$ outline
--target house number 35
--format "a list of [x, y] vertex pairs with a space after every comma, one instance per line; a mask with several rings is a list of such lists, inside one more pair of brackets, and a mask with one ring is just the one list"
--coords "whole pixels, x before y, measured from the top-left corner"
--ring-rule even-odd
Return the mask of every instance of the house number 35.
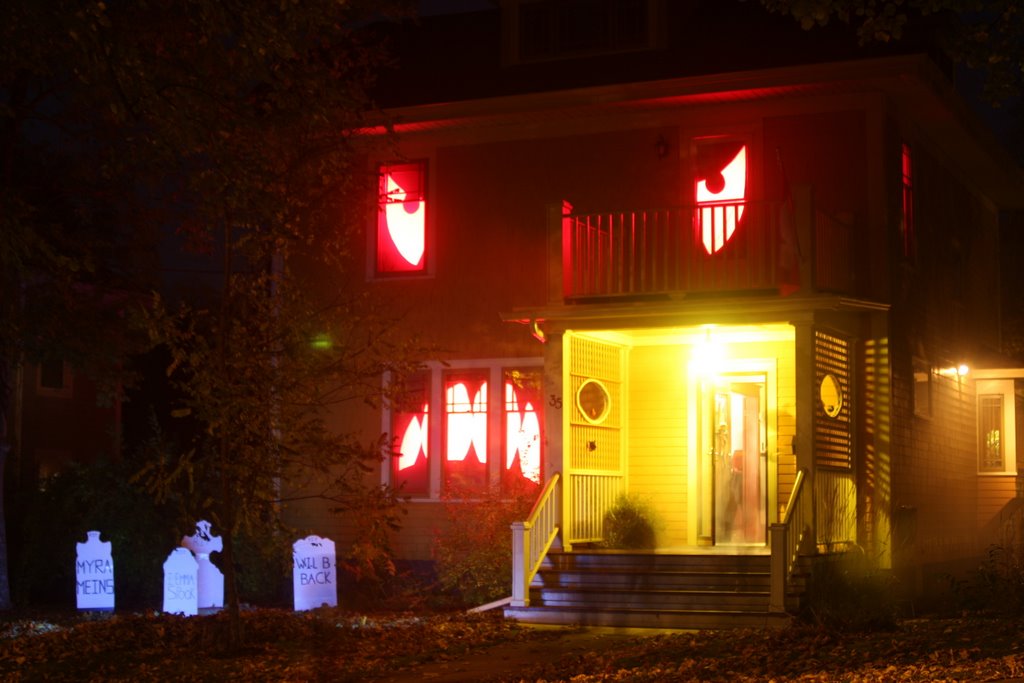
[[549, 405], [559, 410], [562, 408], [562, 399], [560, 396], [553, 394], [550, 395]]

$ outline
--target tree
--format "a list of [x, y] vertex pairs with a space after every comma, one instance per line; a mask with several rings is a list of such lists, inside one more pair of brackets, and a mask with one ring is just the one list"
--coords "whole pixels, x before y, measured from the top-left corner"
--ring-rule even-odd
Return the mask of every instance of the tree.
[[[152, 342], [167, 346], [173, 359], [169, 374], [185, 396], [179, 412], [202, 424], [202, 437], [172, 460], [153, 462], [142, 478], [158, 496], [183, 483], [197, 514], [208, 514], [223, 534], [227, 601], [233, 617], [238, 612], [231, 541], [239, 530], [274, 526], [280, 480], [303, 472], [324, 485], [314, 493], [345, 507], [382, 492], [362, 490], [360, 473], [381, 455], [380, 445], [333, 433], [327, 426], [329, 414], [341, 402], [380, 399], [380, 374], [412, 366], [387, 308], [351, 295], [345, 284], [350, 224], [363, 214], [365, 189], [351, 134], [365, 124], [374, 72], [387, 55], [368, 27], [373, 20], [401, 12], [408, 2], [385, 0], [237, 3], [226, 0], [169, 0], [118, 4], [17, 1], [4, 31], [3, 72], [10, 122], [27, 120], [19, 108], [52, 115], [56, 129], [74, 131], [101, 177], [125, 183], [118, 205], [138, 208], [131, 216], [159, 230], [174, 230], [221, 262], [222, 279], [212, 306], [176, 306], [156, 295], [145, 308]], [[334, 284], [314, 298], [313, 278]], [[240, 639], [235, 617], [230, 642]]]
[[983, 73], [984, 92], [991, 103], [1017, 104], [1024, 89], [1024, 8], [1015, 0], [760, 0], [762, 6], [772, 12], [790, 15], [806, 29], [827, 25], [834, 18], [854, 27], [861, 44], [902, 40], [907, 31], [928, 24], [938, 32], [937, 36], [951, 57], [960, 64]]

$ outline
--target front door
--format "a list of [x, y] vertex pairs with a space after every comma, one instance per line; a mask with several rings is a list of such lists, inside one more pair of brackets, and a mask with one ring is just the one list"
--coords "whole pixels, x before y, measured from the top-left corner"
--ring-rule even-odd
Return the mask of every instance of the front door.
[[701, 382], [698, 428], [701, 433], [700, 462], [698, 466], [698, 515], [699, 543], [717, 545], [762, 545], [766, 542], [767, 468], [765, 377], [761, 374], [735, 374], [723, 373]]

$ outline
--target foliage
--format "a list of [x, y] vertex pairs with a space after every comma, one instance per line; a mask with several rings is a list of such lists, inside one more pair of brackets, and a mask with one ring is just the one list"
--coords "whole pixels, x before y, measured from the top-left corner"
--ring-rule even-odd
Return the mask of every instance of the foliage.
[[604, 539], [603, 544], [607, 548], [626, 549], [651, 549], [657, 546], [653, 511], [650, 506], [637, 496], [629, 494], [621, 494], [605, 513], [603, 520]]
[[162, 563], [168, 552], [180, 543], [180, 536], [175, 537], [172, 511], [168, 505], [157, 505], [151, 498], [127, 484], [134, 467], [131, 463], [105, 461], [89, 465], [75, 465], [43, 482], [43, 487], [29, 496], [29, 508], [24, 524], [25, 542], [14, 570], [15, 600], [21, 604], [46, 605], [75, 605], [75, 543], [85, 543], [87, 530], [100, 530], [102, 541], [112, 542], [116, 604], [120, 606], [159, 605], [161, 597]]
[[854, 551], [824, 555], [813, 558], [806, 594], [802, 599], [803, 619], [817, 626], [836, 632], [857, 632], [890, 630], [896, 626], [897, 609], [894, 594], [894, 581], [890, 572], [878, 569], [863, 553]]
[[985, 76], [984, 90], [991, 101], [999, 103], [1019, 103], [1024, 83], [1024, 12], [1017, 0], [759, 0], [768, 11], [791, 15], [805, 30], [827, 25], [833, 18], [853, 26], [862, 44], [901, 40], [908, 31], [925, 23], [945, 28], [944, 39], [946, 48], [954, 59], [968, 67], [983, 72]]
[[524, 491], [507, 496], [498, 491], [491, 490], [484, 493], [449, 491], [444, 500], [444, 526], [434, 531], [433, 552], [440, 587], [464, 605], [481, 605], [510, 595], [512, 578], [511, 523], [526, 520], [535, 499]]
[[[138, 479], [160, 504], [176, 498], [189, 518], [209, 518], [224, 540], [225, 591], [231, 614], [237, 616], [235, 537], [277, 538], [282, 480], [306, 485], [300, 494], [331, 499], [338, 508], [349, 509], [364, 493], [363, 476], [382, 456], [379, 442], [364, 443], [356, 434], [339, 434], [327, 425], [343, 404], [378, 399], [381, 374], [401, 371], [410, 364], [387, 307], [349, 294], [348, 278], [359, 278], [362, 264], [347, 272], [349, 227], [362, 216], [365, 187], [350, 133], [366, 124], [374, 71], [387, 57], [368, 25], [410, 4], [403, 0], [364, 0], [242, 4], [217, 0], [114, 4], [16, 0], [1, 31], [0, 66], [4, 131], [20, 137], [22, 151], [73, 149], [71, 175], [94, 179], [94, 187], [117, 189], [104, 198], [126, 225], [175, 231], [195, 253], [206, 254], [221, 276], [205, 303], [178, 306], [158, 296], [143, 307], [151, 342], [171, 353], [169, 376], [182, 397], [174, 411], [200, 426], [193, 441], [155, 454]], [[40, 206], [14, 203], [15, 255], [31, 248], [69, 270], [77, 269], [59, 251], [31, 243]], [[307, 296], [311, 284], [319, 285], [320, 299]], [[32, 136], [51, 145], [32, 145]]]
[[950, 586], [959, 608], [963, 610], [1001, 615], [1019, 616], [1024, 614], [1024, 549], [1017, 545], [991, 545], [984, 559], [976, 570], [964, 578], [950, 577]]
[[86, 673], [95, 679], [149, 681], [174, 679], [201, 680], [293, 681], [322, 679], [328, 670], [331, 680], [421, 680], [452, 678], [498, 682], [542, 681], [583, 683], [691, 681], [752, 683], [766, 681], [901, 681], [916, 682], [1014, 679], [1024, 674], [1024, 655], [1019, 650], [1019, 621], [1000, 619], [920, 619], [902, 622], [896, 630], [848, 635], [800, 626], [784, 629], [731, 629], [640, 634], [602, 630], [523, 628], [492, 613], [482, 615], [385, 613], [365, 614], [323, 609], [299, 614], [278, 610], [252, 610], [242, 615], [253, 646], [242, 654], [226, 657], [213, 634], [226, 623], [223, 616], [187, 618], [149, 615], [123, 615], [92, 621], [55, 615], [24, 615], [0, 624], [0, 676], [5, 680], [80, 681]]

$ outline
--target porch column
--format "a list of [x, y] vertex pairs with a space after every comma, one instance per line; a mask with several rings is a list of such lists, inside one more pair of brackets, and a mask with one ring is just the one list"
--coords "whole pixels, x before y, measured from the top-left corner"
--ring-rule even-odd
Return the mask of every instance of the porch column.
[[[544, 349], [544, 375], [543, 384], [544, 392], [542, 398], [544, 402], [544, 482], [549, 481], [555, 473], [562, 473], [560, 485], [567, 481], [563, 450], [564, 417], [567, 409], [563, 404], [563, 368], [564, 334], [560, 332], [548, 334]], [[560, 515], [561, 519], [559, 537], [554, 542], [556, 546], [563, 543], [562, 534], [567, 527], [564, 518]], [[561, 496], [562, 504], [567, 509], [565, 497]]]
[[[815, 488], [814, 449], [814, 418], [816, 397], [814, 327], [811, 321], [794, 322], [795, 336], [795, 394], [796, 414], [795, 419], [796, 433], [793, 439], [793, 448], [796, 464], [795, 476], [797, 471], [805, 471], [805, 496], [809, 495], [813, 497]], [[817, 523], [816, 518], [816, 506], [812, 506], [810, 523], [812, 540], [816, 538]]]

